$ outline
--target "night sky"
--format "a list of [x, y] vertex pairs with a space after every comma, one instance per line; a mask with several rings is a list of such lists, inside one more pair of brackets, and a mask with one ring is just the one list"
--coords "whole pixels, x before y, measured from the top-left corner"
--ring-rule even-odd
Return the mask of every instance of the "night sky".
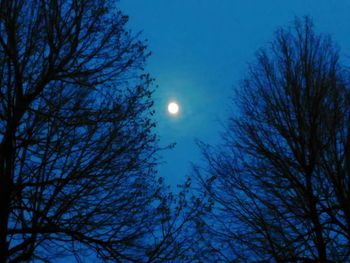
[[[159, 135], [161, 147], [176, 141], [177, 146], [173, 149], [161, 153], [164, 163], [159, 168], [160, 175], [165, 177], [167, 183], [173, 186], [182, 183], [186, 175], [190, 174], [190, 162], [200, 163], [200, 155], [194, 139], [199, 139], [211, 144], [219, 143], [222, 126], [229, 114], [234, 114], [234, 109], [231, 104], [233, 90], [244, 76], [248, 63], [254, 59], [254, 54], [258, 49], [267, 45], [273, 38], [274, 31], [279, 27], [288, 25], [296, 17], [308, 15], [314, 20], [316, 32], [330, 34], [341, 49], [345, 59], [349, 59], [350, 51], [350, 30], [349, 23], [350, 1], [346, 0], [295, 0], [291, 1], [271, 0], [260, 1], [238, 0], [219, 0], [215, 1], [203, 0], [125, 0], [117, 4], [130, 17], [129, 28], [135, 32], [142, 31], [141, 38], [148, 39], [149, 49], [153, 53], [148, 62], [146, 70], [156, 78], [157, 89], [155, 96], [156, 119], [158, 123], [156, 131]], [[180, 113], [174, 117], [167, 112], [167, 103], [174, 100], [180, 104]]]

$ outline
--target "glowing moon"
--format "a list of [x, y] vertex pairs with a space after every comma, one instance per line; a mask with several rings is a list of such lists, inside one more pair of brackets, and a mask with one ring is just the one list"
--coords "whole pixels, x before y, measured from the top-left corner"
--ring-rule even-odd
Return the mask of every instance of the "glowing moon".
[[177, 103], [173, 102], [172, 102], [168, 104], [168, 110], [170, 114], [177, 114], [179, 111], [179, 105]]

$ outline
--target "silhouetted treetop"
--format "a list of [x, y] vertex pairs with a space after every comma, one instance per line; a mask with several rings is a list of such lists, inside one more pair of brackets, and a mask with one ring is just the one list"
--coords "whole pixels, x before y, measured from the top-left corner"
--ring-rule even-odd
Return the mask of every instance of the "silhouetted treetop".
[[[216, 201], [217, 205], [204, 228], [208, 237], [213, 239], [213, 246], [220, 247], [226, 259], [237, 258], [247, 260], [285, 261], [289, 262], [304, 261], [316, 262], [345, 261], [349, 259], [350, 216], [349, 209], [349, 173], [347, 164], [349, 159], [349, 121], [350, 113], [348, 81], [348, 73], [340, 62], [338, 50], [329, 37], [315, 33], [311, 20], [307, 17], [303, 19], [296, 19], [291, 27], [278, 30], [271, 44], [257, 53], [255, 62], [250, 65], [247, 75], [244, 79], [235, 97], [239, 114], [231, 117], [223, 136], [224, 144], [216, 148], [209, 148], [203, 143], [202, 148], [208, 164], [207, 174], [196, 169], [196, 175], [202, 186], [202, 191]], [[210, 223], [220, 218], [216, 224]]]

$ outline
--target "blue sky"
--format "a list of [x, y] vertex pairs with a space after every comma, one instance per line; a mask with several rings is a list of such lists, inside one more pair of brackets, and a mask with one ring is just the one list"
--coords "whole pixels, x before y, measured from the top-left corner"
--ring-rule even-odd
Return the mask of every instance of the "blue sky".
[[[288, 25], [295, 16], [310, 15], [314, 21], [316, 32], [329, 33], [342, 49], [343, 58], [348, 62], [350, 53], [350, 1], [339, 0], [236, 0], [122, 0], [118, 5], [130, 18], [129, 26], [134, 32], [143, 31], [142, 38], [148, 39], [149, 49], [153, 53], [148, 62], [147, 71], [155, 77], [158, 88], [155, 94], [155, 106], [158, 125], [156, 132], [160, 135], [161, 145], [177, 142], [175, 149], [161, 153], [165, 163], [159, 166], [159, 173], [166, 178], [166, 182], [174, 186], [183, 182], [185, 176], [190, 173], [190, 161], [200, 163], [201, 158], [194, 140], [199, 139], [212, 144], [219, 144], [222, 125], [229, 114], [234, 114], [234, 108], [231, 107], [232, 91], [244, 76], [248, 63], [254, 60], [254, 54], [260, 47], [264, 47], [272, 40], [274, 31], [279, 27]], [[180, 114], [175, 118], [168, 115], [166, 111], [167, 103], [171, 100], [177, 100], [182, 108]]]

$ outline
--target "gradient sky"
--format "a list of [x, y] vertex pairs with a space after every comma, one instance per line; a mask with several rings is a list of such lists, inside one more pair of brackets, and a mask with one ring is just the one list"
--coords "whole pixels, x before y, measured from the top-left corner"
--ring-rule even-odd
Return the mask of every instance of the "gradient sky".
[[[316, 31], [329, 34], [341, 48], [343, 56], [348, 64], [350, 52], [350, 0], [344, 0], [218, 0], [214, 1], [204, 0], [122, 0], [118, 5], [130, 18], [129, 26], [134, 32], [143, 31], [141, 37], [148, 39], [149, 49], [153, 53], [148, 62], [147, 69], [156, 79], [158, 87], [154, 97], [158, 126], [156, 131], [159, 135], [163, 146], [173, 142], [177, 143], [175, 149], [161, 153], [164, 163], [159, 168], [160, 175], [165, 177], [167, 183], [173, 186], [182, 183], [185, 177], [190, 171], [190, 162], [200, 162], [201, 157], [194, 140], [199, 139], [212, 144], [220, 142], [220, 132], [227, 116], [235, 110], [230, 107], [233, 87], [237, 87], [240, 79], [244, 77], [248, 62], [254, 61], [254, 54], [259, 48], [267, 45], [273, 38], [274, 31], [279, 27], [288, 25], [295, 16], [310, 15], [314, 22]], [[181, 107], [181, 113], [176, 118], [169, 116], [166, 110], [168, 101], [177, 100]]]

